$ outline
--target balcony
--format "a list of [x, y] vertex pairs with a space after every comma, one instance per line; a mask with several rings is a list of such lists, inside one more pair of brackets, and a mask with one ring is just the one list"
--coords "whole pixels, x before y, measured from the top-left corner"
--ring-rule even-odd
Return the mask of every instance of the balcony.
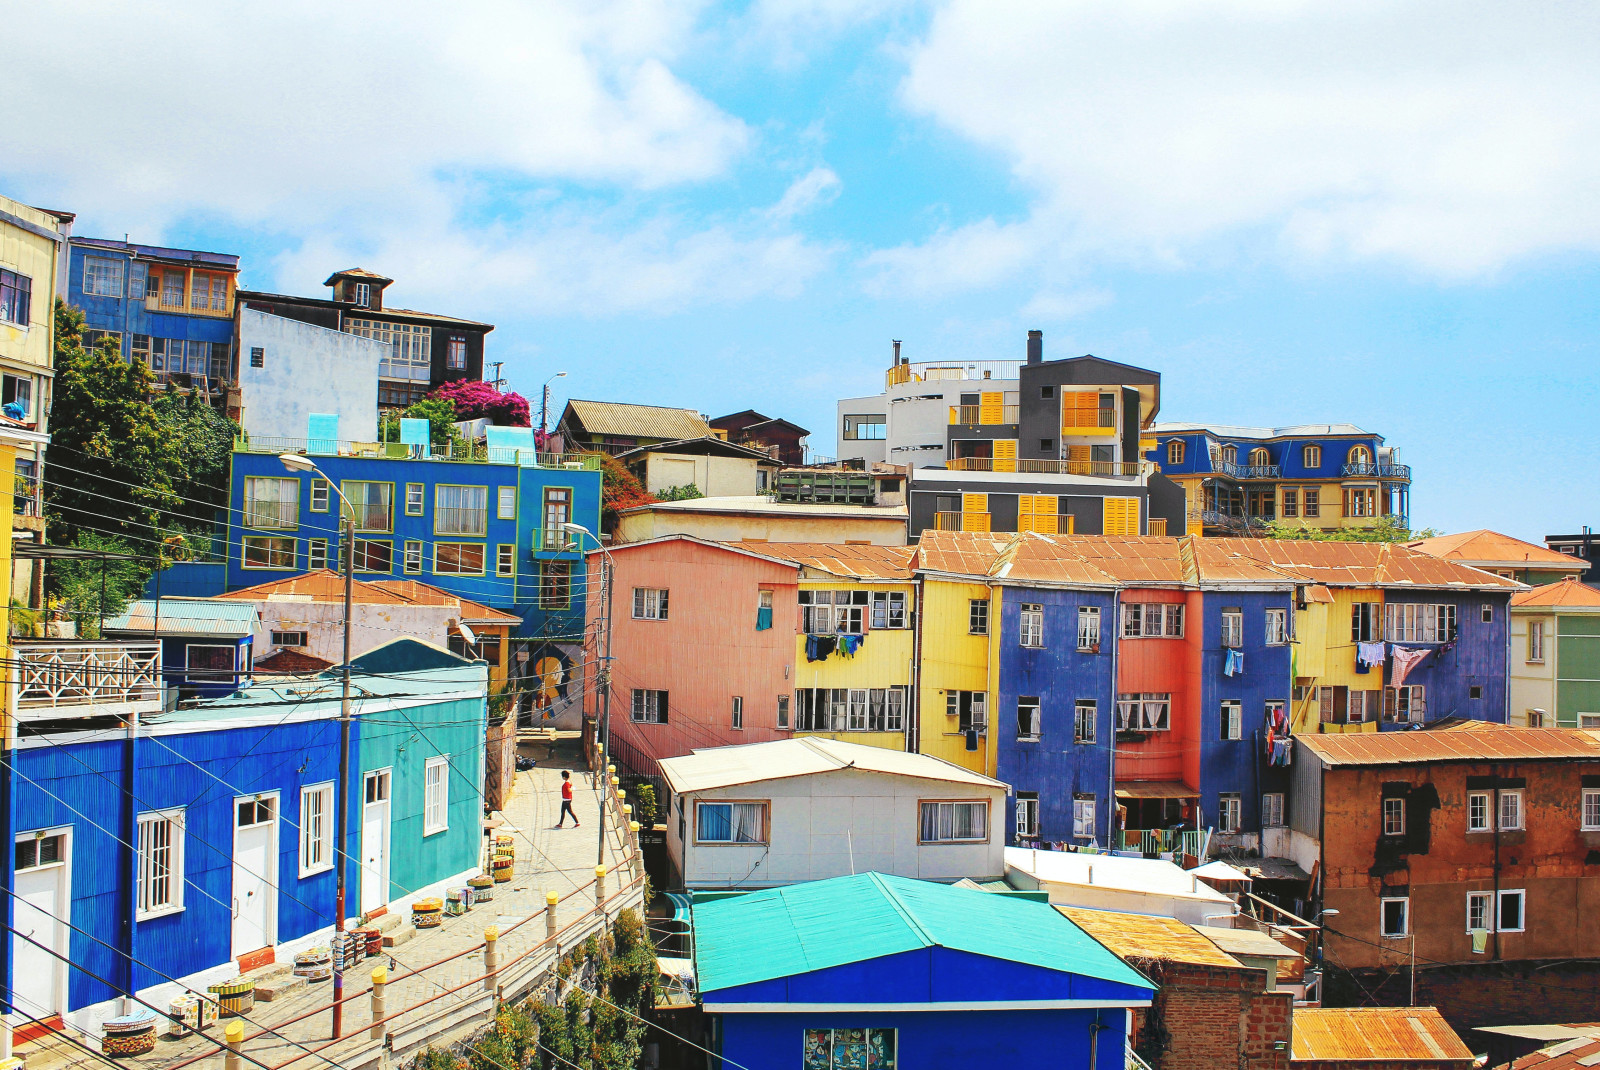
[[1007, 472], [1126, 478], [1140, 476], [1149, 462], [1125, 461], [1066, 460], [1045, 458], [992, 458], [970, 457], [949, 459], [946, 466], [950, 471]]
[[489, 447], [484, 442], [472, 442], [424, 448], [403, 443], [292, 439], [260, 436], [241, 436], [235, 440], [234, 452], [262, 454], [302, 453], [312, 456], [381, 458], [399, 460], [413, 459], [469, 463], [490, 463], [542, 468], [597, 471], [600, 467], [600, 455], [595, 453], [549, 453], [526, 449]]
[[160, 644], [156, 642], [111, 642], [58, 640], [36, 641], [15, 641], [12, 652], [17, 664], [15, 706], [19, 721], [36, 721], [81, 716], [121, 716], [157, 712], [162, 708], [162, 689]]
[[963, 363], [918, 363], [897, 365], [888, 369], [886, 375], [886, 388], [915, 382], [956, 381], [964, 380], [979, 381], [1014, 381], [1019, 378], [1022, 361], [975, 361]]
[[1345, 477], [1360, 477], [1404, 480], [1409, 481], [1411, 477], [1410, 465], [1393, 464], [1355, 463], [1342, 465], [1341, 475]]
[[1241, 464], [1218, 457], [1213, 463], [1213, 471], [1237, 480], [1257, 480], [1282, 478], [1280, 466], [1271, 464], [1263, 465]]
[[1019, 405], [999, 405], [999, 420], [986, 420], [982, 418], [983, 406], [978, 405], [949, 406], [949, 426], [979, 426], [983, 425], [992, 426], [1013, 425], [1020, 422]]
[[1085, 436], [1100, 437], [1114, 434], [1116, 427], [1116, 414], [1114, 408], [1101, 408], [1094, 410], [1078, 409], [1066, 409], [1063, 414], [1063, 424], [1061, 432], [1063, 437]]
[[989, 513], [970, 513], [942, 511], [935, 513], [935, 530], [947, 531], [989, 532], [991, 528], [991, 518]]

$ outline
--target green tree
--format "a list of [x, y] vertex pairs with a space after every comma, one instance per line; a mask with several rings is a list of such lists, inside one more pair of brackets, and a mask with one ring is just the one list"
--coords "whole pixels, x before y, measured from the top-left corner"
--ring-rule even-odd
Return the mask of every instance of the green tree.
[[465, 442], [455, 425], [457, 418], [455, 403], [447, 398], [425, 398], [413, 403], [399, 414], [385, 413], [380, 424], [380, 440], [386, 442], [400, 442], [400, 418], [426, 419], [430, 426], [430, 444], [436, 447], [458, 447]]
[[1439, 532], [1431, 528], [1411, 529], [1401, 524], [1394, 515], [1381, 517], [1375, 524], [1366, 527], [1342, 528], [1329, 531], [1300, 527], [1280, 521], [1267, 521], [1261, 534], [1266, 538], [1318, 541], [1371, 542], [1400, 543], [1438, 536]]
[[684, 485], [665, 488], [656, 495], [662, 501], [677, 501], [697, 499], [705, 496], [694, 483]]
[[[100, 638], [100, 620], [122, 613], [129, 601], [138, 598], [152, 570], [152, 563], [147, 560], [105, 559], [68, 559], [52, 562], [46, 571], [52, 607], [64, 613], [77, 624], [79, 635], [85, 638]], [[80, 530], [73, 545], [77, 548], [114, 554], [140, 554], [141, 550], [124, 540]]]
[[173, 490], [181, 502], [174, 515], [167, 517], [169, 526], [209, 540], [218, 526], [211, 518], [225, 518], [229, 506], [228, 489], [232, 451], [241, 429], [235, 422], [194, 393], [180, 394], [170, 382], [166, 392], [156, 398], [152, 407], [165, 430], [172, 448], [182, 462], [174, 474]]

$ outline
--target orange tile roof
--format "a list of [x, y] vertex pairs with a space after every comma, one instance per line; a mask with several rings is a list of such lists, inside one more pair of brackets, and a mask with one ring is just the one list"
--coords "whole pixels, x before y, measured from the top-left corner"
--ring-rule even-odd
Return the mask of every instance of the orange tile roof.
[[1243, 965], [1186, 923], [1170, 918], [1061, 906], [1057, 910], [1070, 919], [1114, 954], [1123, 958], [1160, 960], [1201, 965], [1239, 968]]
[[[436, 587], [411, 580], [370, 581], [357, 580], [353, 583], [352, 598], [356, 604], [399, 605], [428, 605], [460, 608], [462, 619], [471, 623], [502, 624], [520, 624], [521, 618], [455, 595]], [[329, 569], [322, 569], [217, 595], [216, 599], [254, 602], [267, 601], [274, 596], [314, 602], [343, 602], [344, 582], [341, 574]]]
[[1530, 728], [1481, 722], [1421, 731], [1332, 734], [1302, 734], [1295, 738], [1328, 766], [1396, 765], [1437, 761], [1534, 760], [1545, 759], [1586, 759], [1600, 762], [1600, 733], [1576, 729]]
[[1487, 529], [1417, 540], [1406, 544], [1409, 548], [1438, 557], [1480, 567], [1545, 567], [1581, 572], [1586, 570], [1587, 562], [1537, 544], [1527, 542]]
[[917, 552], [915, 547], [849, 544], [734, 542], [727, 545], [735, 548], [826, 572], [844, 578], [911, 580], [912, 576], [912, 562]]
[[1600, 591], [1579, 581], [1573, 576], [1554, 583], [1540, 586], [1513, 594], [1511, 601], [1512, 607], [1600, 608]]
[[1365, 1008], [1294, 1008], [1290, 1065], [1295, 1061], [1374, 1061], [1427, 1060], [1431, 1066], [1443, 1060], [1460, 1063], [1461, 1067], [1472, 1067], [1474, 1056], [1434, 1007], [1369, 1007]]
[[1302, 540], [1254, 539], [1209, 539], [1259, 562], [1290, 572], [1307, 582], [1336, 586], [1401, 585], [1438, 588], [1519, 588], [1519, 583], [1418, 551], [1401, 544]]

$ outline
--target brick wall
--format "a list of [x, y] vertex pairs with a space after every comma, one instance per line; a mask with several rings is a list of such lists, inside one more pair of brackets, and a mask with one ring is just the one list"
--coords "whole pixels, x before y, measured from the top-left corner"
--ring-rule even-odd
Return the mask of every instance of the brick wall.
[[1156, 1070], [1213, 1070], [1236, 1067], [1242, 1070], [1288, 1070], [1293, 995], [1285, 991], [1265, 992], [1265, 971], [1247, 968], [1227, 968], [1148, 960], [1133, 963], [1160, 986], [1149, 1009], [1135, 1012], [1136, 1044], [1144, 1055], [1160, 1028], [1166, 1031], [1166, 1049], [1156, 1057], [1146, 1056]]

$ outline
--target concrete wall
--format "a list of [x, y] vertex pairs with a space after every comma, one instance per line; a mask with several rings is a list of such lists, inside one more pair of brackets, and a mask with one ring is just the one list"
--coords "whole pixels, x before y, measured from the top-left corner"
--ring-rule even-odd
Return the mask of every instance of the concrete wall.
[[672, 488], [693, 485], [705, 496], [751, 495], [758, 493], [758, 463], [755, 459], [695, 454], [651, 453], [646, 456], [645, 488], [653, 494]]
[[[378, 366], [391, 347], [381, 342], [246, 308], [239, 312], [238, 374], [242, 395], [241, 425], [252, 436], [307, 439], [309, 414], [339, 414], [339, 439], [350, 441], [376, 441]], [[262, 367], [253, 367], [252, 350], [262, 348]]]
[[906, 523], [904, 517], [865, 512], [858, 516], [815, 515], [774, 507], [771, 512], [753, 513], [714, 512], [698, 513], [675, 510], [648, 510], [619, 517], [615, 535], [617, 543], [639, 542], [674, 534], [685, 534], [712, 541], [751, 541], [829, 543], [864, 541], [877, 545], [906, 545]]
[[[678, 860], [687, 887], [753, 887], [800, 882], [871, 871], [927, 880], [994, 879], [1004, 875], [1004, 790], [848, 769], [679, 795], [668, 823], [669, 852]], [[723, 799], [769, 803], [768, 844], [695, 844], [696, 802]], [[920, 844], [920, 800], [988, 800], [991, 807], [987, 841], [970, 844]]]
[[[1554, 612], [1514, 611], [1511, 618], [1511, 642], [1509, 666], [1509, 723], [1526, 726], [1529, 712], [1534, 709], [1546, 711], [1546, 725], [1555, 725], [1557, 712], [1556, 677], [1558, 663], [1557, 618]], [[1544, 636], [1542, 661], [1529, 661], [1528, 634], [1531, 623], [1542, 623]]]
[[[844, 436], [844, 417], [848, 415], [881, 415], [887, 418], [889, 410], [887, 395], [880, 394], [867, 397], [842, 399], [837, 403], [835, 427], [837, 447], [834, 454], [841, 460], [857, 458], [873, 463], [889, 461], [888, 439], [855, 439], [847, 440]], [[906, 463], [906, 458], [902, 456], [896, 463]]]

